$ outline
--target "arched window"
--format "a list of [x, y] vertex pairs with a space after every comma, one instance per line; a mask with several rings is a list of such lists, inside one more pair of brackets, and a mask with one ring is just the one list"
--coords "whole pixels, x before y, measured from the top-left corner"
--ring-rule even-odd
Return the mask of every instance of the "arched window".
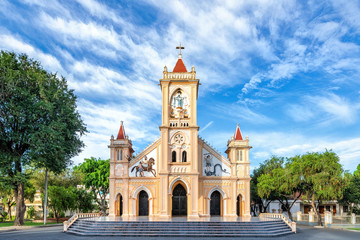
[[176, 162], [176, 151], [173, 151], [172, 154], [172, 162]]
[[116, 150], [116, 160], [119, 160], [119, 150]]
[[124, 160], [123, 159], [123, 150], [120, 150], [120, 161]]
[[187, 153], [188, 152], [184, 151], [182, 153], [182, 162], [187, 162]]

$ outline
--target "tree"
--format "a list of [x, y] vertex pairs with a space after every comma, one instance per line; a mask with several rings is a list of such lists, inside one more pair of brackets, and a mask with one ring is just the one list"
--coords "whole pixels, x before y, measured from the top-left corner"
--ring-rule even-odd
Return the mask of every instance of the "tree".
[[14, 53], [1, 51], [0, 56], [0, 170], [4, 177], [8, 177], [11, 181], [16, 201], [16, 208], [15, 225], [23, 225], [25, 212], [24, 195], [24, 185], [27, 180], [24, 171], [25, 167], [31, 164], [37, 167], [44, 167], [56, 173], [60, 172], [68, 166], [72, 157], [78, 154], [84, 145], [80, 138], [87, 130], [76, 109], [76, 97], [73, 90], [69, 90], [65, 78], [46, 72], [37, 61], [30, 59], [24, 54], [19, 55]]
[[358, 170], [354, 172], [354, 174], [347, 173], [345, 176], [346, 182], [347, 182], [346, 186], [343, 190], [343, 195], [339, 202], [340, 203], [350, 206], [350, 213], [354, 212], [359, 209], [354, 208], [354, 205], [360, 206], [360, 174], [359, 168], [360, 170], [360, 163], [357, 168]]
[[[251, 201], [254, 205], [258, 205], [260, 209], [259, 208], [260, 212], [265, 212], [269, 205], [274, 199], [269, 196], [268, 197], [262, 196], [259, 195], [259, 178], [264, 174], [266, 174], [279, 167], [283, 164], [283, 159], [275, 156], [271, 157], [273, 158], [267, 160], [263, 163], [260, 164], [259, 168], [255, 169], [251, 177], [250, 188], [251, 186]], [[255, 213], [255, 209], [253, 209], [254, 215]]]
[[[81, 172], [67, 168], [68, 169], [66, 169], [60, 173], [56, 174], [52, 172], [48, 172], [48, 185], [51, 186], [62, 186], [67, 188], [70, 187], [74, 187], [76, 188], [77, 186], [82, 184], [83, 179], [83, 175]], [[42, 206], [44, 209], [45, 187], [45, 169], [43, 168], [32, 168], [28, 170], [28, 173], [30, 177], [30, 181], [40, 192], [43, 197], [42, 198]]]
[[[293, 183], [291, 175], [289, 169], [291, 167], [289, 163], [285, 164], [283, 158], [274, 157], [270, 160], [275, 163], [274, 168], [261, 175], [258, 179], [258, 193], [260, 197], [272, 200], [278, 200], [282, 206], [282, 208], [286, 210], [290, 219], [292, 219], [291, 209], [296, 202], [302, 195], [302, 187], [300, 183]], [[294, 200], [291, 202], [288, 200]]]
[[324, 200], [330, 200], [339, 199], [342, 194], [342, 189], [344, 185], [343, 172], [342, 166], [339, 162], [339, 157], [334, 152], [326, 150], [324, 153], [309, 153], [291, 158], [290, 165], [289, 177], [291, 177], [291, 183], [302, 186], [303, 195], [310, 200], [312, 206], [318, 218], [318, 224], [322, 225], [321, 217], [318, 208], [320, 202]]
[[16, 205], [15, 198], [14, 200], [13, 190], [12, 188], [8, 186], [3, 183], [0, 183], [0, 196], [2, 199], [3, 205], [7, 207], [7, 211], [9, 220], [12, 220], [12, 213], [11, 208]]
[[84, 175], [84, 183], [86, 188], [90, 188], [91, 192], [92, 192], [102, 214], [106, 215], [107, 206], [106, 197], [109, 192], [109, 180], [108, 180], [110, 173], [110, 160], [104, 160], [98, 159], [91, 157], [84, 162], [74, 168], [82, 172]]
[[95, 208], [94, 204], [93, 203], [94, 198], [93, 194], [88, 192], [87, 190], [83, 189], [72, 188], [74, 193], [76, 197], [75, 204], [75, 210], [76, 208], [78, 212], [84, 213], [93, 211]]
[[48, 192], [49, 202], [49, 206], [53, 211], [58, 224], [59, 221], [60, 213], [64, 212], [68, 210], [75, 210], [75, 201], [76, 197], [75, 193], [71, 189], [59, 186], [49, 186]]

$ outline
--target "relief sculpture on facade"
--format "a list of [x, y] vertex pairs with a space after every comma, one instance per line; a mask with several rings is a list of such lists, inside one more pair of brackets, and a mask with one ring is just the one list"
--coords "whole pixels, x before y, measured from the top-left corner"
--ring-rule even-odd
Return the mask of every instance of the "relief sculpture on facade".
[[154, 176], [155, 178], [156, 174], [156, 170], [151, 167], [155, 164], [155, 160], [153, 158], [147, 159], [147, 157], [145, 154], [144, 159], [141, 160], [138, 165], [133, 167], [131, 170], [132, 173], [136, 168], [136, 172], [135, 176], [137, 177], [138, 171], [140, 175], [142, 177], [144, 177], [144, 171], [151, 172]]
[[[221, 171], [222, 172], [227, 173], [226, 169], [223, 169], [221, 164], [216, 164], [213, 166], [213, 161], [212, 163], [213, 155], [209, 153], [205, 153], [204, 156], [204, 160], [206, 164], [206, 168], [204, 170], [205, 175], [208, 176], [220, 176]], [[213, 171], [211, 171], [211, 168], [213, 167]]]

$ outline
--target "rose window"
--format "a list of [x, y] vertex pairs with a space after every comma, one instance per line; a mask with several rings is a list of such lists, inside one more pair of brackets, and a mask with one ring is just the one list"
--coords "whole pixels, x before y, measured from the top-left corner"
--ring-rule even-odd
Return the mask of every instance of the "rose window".
[[175, 142], [179, 144], [183, 143], [184, 141], [184, 137], [181, 135], [179, 134], [175, 136]]

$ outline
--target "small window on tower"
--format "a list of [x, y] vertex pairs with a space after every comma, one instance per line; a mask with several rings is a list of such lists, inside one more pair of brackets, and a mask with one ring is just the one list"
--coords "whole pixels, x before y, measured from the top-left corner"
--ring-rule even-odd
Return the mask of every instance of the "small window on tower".
[[173, 151], [172, 154], [172, 162], [176, 162], [176, 151]]
[[116, 160], [119, 160], [119, 150], [116, 150]]
[[123, 150], [120, 150], [120, 161], [124, 160], [123, 159]]
[[243, 161], [243, 155], [241, 150], [240, 153], [240, 161]]
[[182, 162], [187, 162], [187, 153], [188, 152], [184, 151], [182, 153]]

